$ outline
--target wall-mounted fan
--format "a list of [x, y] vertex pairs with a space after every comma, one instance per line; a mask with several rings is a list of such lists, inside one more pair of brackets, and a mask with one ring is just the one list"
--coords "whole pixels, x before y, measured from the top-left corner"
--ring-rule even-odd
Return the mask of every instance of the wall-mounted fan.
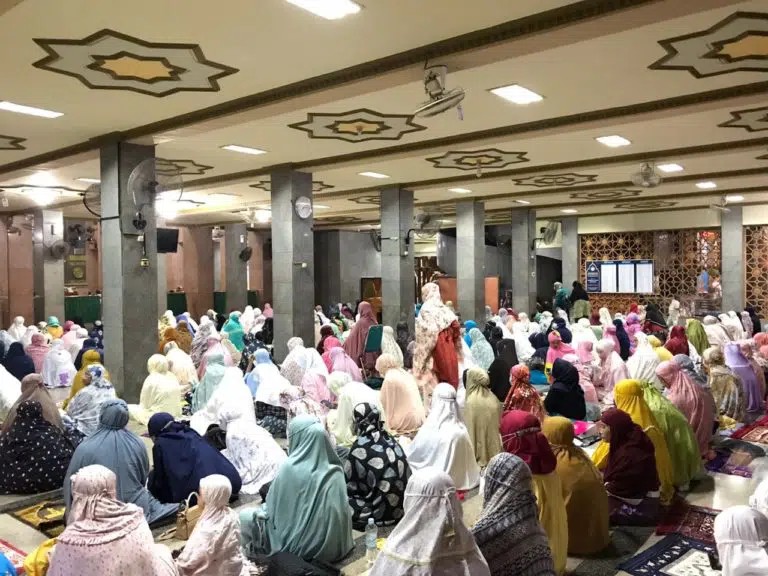
[[375, 230], [370, 230], [369, 232], [371, 240], [375, 250], [378, 252], [381, 252], [382, 244], [382, 240], [381, 233]]
[[142, 231], [146, 228], [147, 222], [143, 215], [143, 210], [148, 206], [153, 205], [160, 194], [165, 202], [177, 202], [182, 199], [183, 191], [183, 180], [180, 170], [165, 163], [159, 163], [155, 158], [148, 158], [141, 162], [132, 170], [127, 183], [127, 189], [131, 193], [136, 212], [133, 224], [137, 230]]
[[248, 262], [252, 256], [252, 248], [247, 246], [246, 246], [239, 252], [238, 257], [241, 261], [246, 262]]
[[545, 245], [550, 245], [555, 241], [559, 228], [560, 223], [555, 220], [550, 220], [545, 227], [542, 227], [539, 232], [541, 236], [533, 239], [531, 247], [531, 250], [535, 251], [539, 243], [543, 243]]
[[251, 207], [238, 213], [248, 225], [251, 228], [268, 223], [271, 217], [271, 211], [265, 208]]
[[90, 213], [98, 218], [101, 218], [101, 188], [100, 184], [92, 184], [82, 194], [82, 200], [85, 207]]
[[647, 162], [642, 164], [639, 172], [635, 173], [631, 176], [631, 180], [634, 185], [645, 188], [654, 188], [658, 186], [662, 183], [662, 178], [657, 172], [653, 163]]
[[71, 250], [71, 245], [63, 240], [57, 239], [48, 246], [48, 251], [51, 258], [57, 260], [63, 260], [70, 254]]
[[461, 104], [465, 97], [465, 91], [460, 87], [454, 88], [449, 90], [446, 88], [447, 66], [443, 65], [427, 66], [424, 71], [424, 87], [429, 99], [421, 104], [414, 112], [414, 116], [419, 117], [432, 117], [457, 107], [459, 119], [463, 120], [463, 112]]
[[225, 234], [225, 233], [224, 229], [220, 226], [214, 226], [212, 229], [211, 234], [213, 242], [214, 241], [218, 241], [224, 238]]
[[431, 239], [439, 232], [441, 223], [439, 214], [427, 212], [418, 213], [414, 218], [414, 232], [419, 239]]
[[720, 198], [720, 202], [711, 203], [708, 208], [722, 213], [730, 213], [731, 209], [729, 208], [727, 198], [725, 195]]

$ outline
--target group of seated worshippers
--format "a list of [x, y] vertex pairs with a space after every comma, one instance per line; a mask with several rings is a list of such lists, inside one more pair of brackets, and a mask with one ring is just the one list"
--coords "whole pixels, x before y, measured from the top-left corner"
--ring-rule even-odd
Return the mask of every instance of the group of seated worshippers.
[[[319, 566], [344, 562], [354, 547], [353, 530], [364, 531], [369, 521], [392, 530], [370, 570], [374, 576], [425, 574], [564, 575], [567, 557], [597, 555], [609, 546], [611, 525], [655, 526], [664, 507], [703, 476], [703, 463], [712, 458], [716, 431], [735, 429], [764, 406], [768, 340], [757, 317], [737, 331], [728, 314], [716, 324], [679, 317], [670, 327], [652, 304], [613, 317], [605, 308], [572, 324], [564, 311], [529, 316], [506, 309], [463, 323], [441, 298], [437, 284], [425, 284], [412, 338], [406, 329], [385, 330], [380, 353], [364, 353], [369, 329], [377, 323], [367, 302], [312, 310], [320, 326], [312, 346], [298, 337], [272, 344], [272, 310], [233, 312], [218, 329], [215, 315], [204, 315], [199, 322], [165, 313], [157, 326], [162, 353], [150, 356], [138, 405], [118, 400], [96, 346], [80, 349], [70, 398], [59, 408], [38, 371], [23, 376], [17, 397], [4, 415], [0, 438], [0, 493], [37, 493], [63, 487], [67, 524], [50, 555], [49, 574], [104, 574], [136, 562], [157, 574], [247, 574], [250, 560], [283, 552]], [[715, 529], [721, 562], [737, 576], [745, 576], [744, 550], [754, 555], [752, 563], [768, 562], [763, 540], [768, 540], [768, 486], [753, 497], [764, 506], [727, 509], [717, 519]], [[173, 520], [180, 505], [196, 492], [204, 505], [203, 515], [181, 554], [173, 560], [166, 548], [154, 544], [149, 527]], [[466, 526], [460, 505], [464, 493], [480, 486], [483, 503], [478, 521]], [[233, 510], [228, 505], [241, 494], [259, 495], [262, 503]], [[128, 426], [152, 439], [152, 466], [144, 442]], [[578, 446], [597, 440], [587, 451]]]

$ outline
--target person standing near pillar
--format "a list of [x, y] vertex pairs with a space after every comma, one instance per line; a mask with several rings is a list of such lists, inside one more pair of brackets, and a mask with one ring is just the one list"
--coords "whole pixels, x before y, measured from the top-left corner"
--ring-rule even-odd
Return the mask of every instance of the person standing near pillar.
[[416, 340], [413, 361], [413, 372], [420, 386], [426, 406], [430, 406], [432, 391], [438, 383], [448, 383], [458, 390], [459, 380], [458, 366], [462, 355], [460, 328], [456, 315], [443, 303], [438, 285], [434, 283], [426, 283], [422, 289], [422, 304], [415, 325]]

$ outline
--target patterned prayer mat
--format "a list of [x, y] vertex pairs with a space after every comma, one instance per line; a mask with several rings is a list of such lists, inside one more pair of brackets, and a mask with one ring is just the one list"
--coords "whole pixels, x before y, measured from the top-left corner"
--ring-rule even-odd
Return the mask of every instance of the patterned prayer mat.
[[715, 518], [720, 511], [713, 509], [691, 505], [682, 498], [677, 498], [663, 515], [656, 529], [656, 535], [677, 534], [687, 538], [691, 538], [714, 545], [714, 536], [713, 531]]
[[43, 533], [50, 538], [56, 538], [62, 533], [65, 527], [64, 520], [65, 507], [64, 500], [60, 500], [43, 502], [26, 508], [11, 512], [10, 513], [13, 517]]
[[705, 466], [708, 471], [748, 478], [752, 478], [752, 471], [748, 465], [754, 460], [752, 455], [746, 452], [725, 450], [718, 450], [714, 459], [706, 463]]
[[768, 445], [768, 415], [747, 426], [745, 426], [733, 433], [732, 438], [739, 439], [760, 444]]
[[642, 527], [620, 526], [611, 529], [611, 543], [607, 549], [592, 557], [586, 558], [573, 570], [569, 572], [570, 576], [615, 576], [618, 564], [631, 558], [653, 533], [653, 527]]
[[720, 576], [720, 571], [713, 570], [710, 566], [708, 553], [716, 551], [715, 545], [674, 534], [667, 536], [659, 542], [636, 556], [618, 566], [622, 570], [633, 576]]
[[24, 552], [13, 546], [5, 540], [0, 540], [0, 553], [6, 556], [19, 574], [23, 574], [23, 565], [27, 554]]

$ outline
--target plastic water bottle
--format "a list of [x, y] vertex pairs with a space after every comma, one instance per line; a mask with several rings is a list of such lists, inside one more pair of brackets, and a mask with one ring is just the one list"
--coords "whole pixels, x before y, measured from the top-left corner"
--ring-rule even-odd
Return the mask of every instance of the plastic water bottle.
[[366, 560], [368, 567], [373, 565], [377, 556], [377, 541], [378, 529], [373, 518], [369, 518], [365, 531]]

